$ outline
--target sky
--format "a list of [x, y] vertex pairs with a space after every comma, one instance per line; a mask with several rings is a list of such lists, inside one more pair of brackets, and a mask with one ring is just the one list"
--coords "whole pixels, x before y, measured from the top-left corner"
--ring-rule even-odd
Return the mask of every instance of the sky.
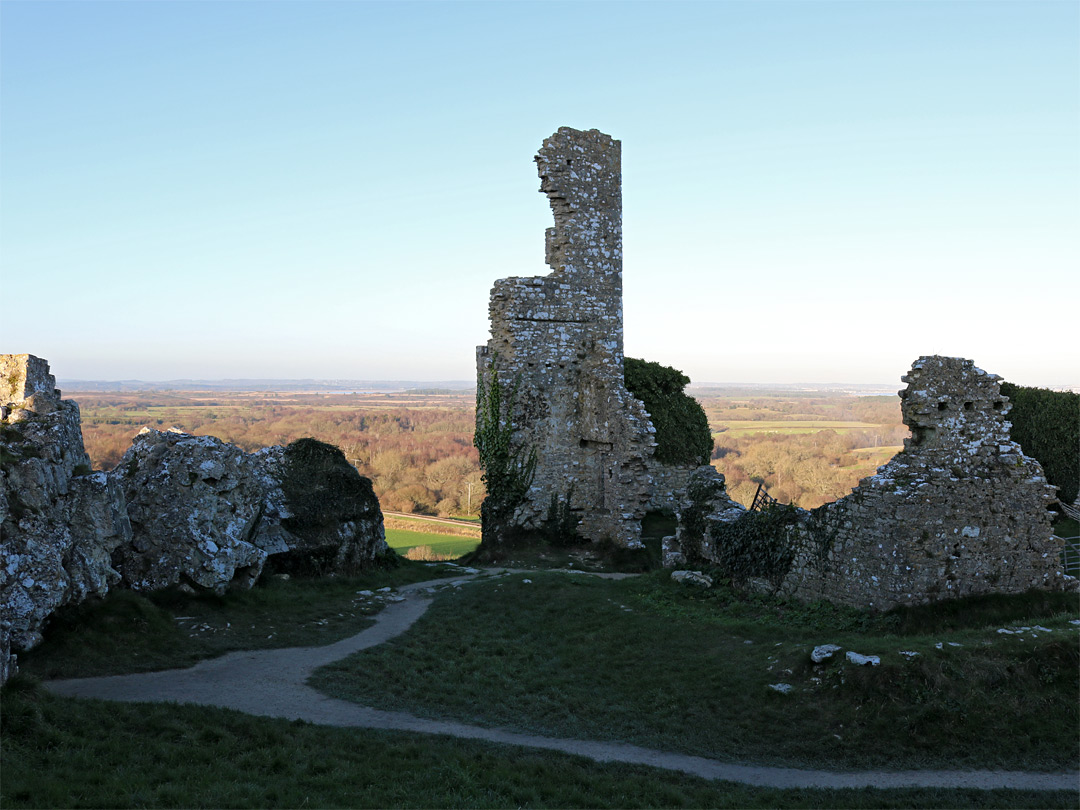
[[270, 378], [472, 380], [475, 347], [488, 339], [488, 292], [499, 277], [544, 275], [544, 229], [553, 223], [531, 157], [557, 127], [597, 128], [623, 142], [625, 354], [676, 366], [698, 382], [896, 382], [920, 354], [960, 355], [1020, 385], [1080, 386], [1080, 344], [1075, 313], [1080, 290], [1080, 4], [1074, 2], [904, 2], [300, 2], [128, 2], [0, 2], [0, 330], [4, 351], [44, 356], [61, 379]]

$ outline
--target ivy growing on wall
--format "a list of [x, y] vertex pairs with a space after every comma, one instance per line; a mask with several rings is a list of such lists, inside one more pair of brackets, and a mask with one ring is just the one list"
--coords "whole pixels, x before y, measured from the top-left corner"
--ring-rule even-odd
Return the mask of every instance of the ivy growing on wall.
[[709, 535], [713, 542], [713, 558], [717, 567], [725, 571], [735, 584], [741, 584], [752, 578], [766, 579], [774, 586], [779, 586], [791, 566], [794, 556], [793, 546], [788, 537], [788, 528], [798, 520], [798, 510], [793, 505], [774, 503], [756, 512], [748, 512], [735, 521], [711, 521]]
[[665, 464], [707, 465], [713, 449], [713, 440], [706, 416], [700, 404], [683, 391], [690, 379], [679, 370], [656, 363], [634, 358], [624, 358], [624, 378], [627, 389], [644, 404], [656, 431], [657, 448], [655, 458]]
[[522, 502], [532, 483], [537, 461], [535, 447], [527, 448], [513, 442], [514, 427], [513, 414], [520, 378], [505, 394], [492, 360], [485, 375], [478, 375], [476, 411], [476, 425], [474, 443], [478, 451], [487, 493], [483, 506], [484, 517], [506, 515]]

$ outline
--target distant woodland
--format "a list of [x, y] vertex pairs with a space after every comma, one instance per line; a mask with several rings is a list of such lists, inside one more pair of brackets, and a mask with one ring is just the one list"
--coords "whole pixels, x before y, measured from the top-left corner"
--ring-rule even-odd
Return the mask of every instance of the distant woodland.
[[[485, 493], [473, 439], [473, 393], [334, 394], [243, 392], [142, 391], [138, 392], [64, 392], [81, 406], [85, 444], [96, 469], [112, 469], [131, 443], [131, 439], [143, 426], [163, 430], [174, 427], [196, 434], [213, 435], [249, 451], [310, 436], [339, 446], [362, 475], [370, 477], [384, 509], [422, 514], [476, 516]], [[779, 393], [748, 398], [725, 395], [700, 397], [714, 435], [713, 464], [727, 476], [729, 490], [734, 498], [748, 504], [760, 482], [779, 500], [810, 508], [839, 498], [898, 451], [909, 432], [901, 423], [898, 397], [807, 396]]]

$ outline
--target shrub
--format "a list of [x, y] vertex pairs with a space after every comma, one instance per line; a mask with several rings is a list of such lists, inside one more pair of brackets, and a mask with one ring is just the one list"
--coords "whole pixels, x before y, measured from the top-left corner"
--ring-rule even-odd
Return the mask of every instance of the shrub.
[[1009, 398], [1012, 404], [1008, 417], [1012, 424], [1012, 438], [1019, 443], [1025, 452], [1039, 461], [1049, 482], [1059, 488], [1058, 497], [1060, 501], [1071, 504], [1076, 501], [1080, 481], [1080, 394], [1028, 387], [1002, 382], [1001, 393]]
[[656, 363], [633, 358], [624, 358], [624, 378], [627, 389], [643, 403], [656, 430], [656, 459], [666, 464], [708, 464], [713, 447], [713, 441], [707, 418], [700, 404], [683, 391], [690, 379], [679, 370]]

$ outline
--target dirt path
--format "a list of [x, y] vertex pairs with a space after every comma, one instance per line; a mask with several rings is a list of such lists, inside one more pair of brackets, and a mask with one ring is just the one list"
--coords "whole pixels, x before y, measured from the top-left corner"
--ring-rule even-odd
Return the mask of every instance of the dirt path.
[[354, 636], [327, 646], [236, 652], [183, 669], [138, 674], [45, 682], [44, 686], [57, 695], [129, 702], [171, 702], [218, 706], [260, 716], [303, 720], [321, 725], [386, 729], [442, 735], [559, 751], [596, 760], [640, 764], [757, 786], [783, 788], [904, 788], [923, 787], [991, 789], [1076, 790], [1080, 787], [1080, 773], [1049, 774], [1008, 771], [897, 771], [837, 772], [732, 764], [710, 759], [654, 750], [626, 744], [531, 735], [508, 730], [421, 718], [404, 712], [382, 711], [324, 696], [304, 683], [316, 668], [391, 639], [405, 632], [427, 609], [437, 588], [462, 586], [471, 576], [419, 583], [397, 589], [406, 599], [388, 606], [376, 618], [376, 624]]

